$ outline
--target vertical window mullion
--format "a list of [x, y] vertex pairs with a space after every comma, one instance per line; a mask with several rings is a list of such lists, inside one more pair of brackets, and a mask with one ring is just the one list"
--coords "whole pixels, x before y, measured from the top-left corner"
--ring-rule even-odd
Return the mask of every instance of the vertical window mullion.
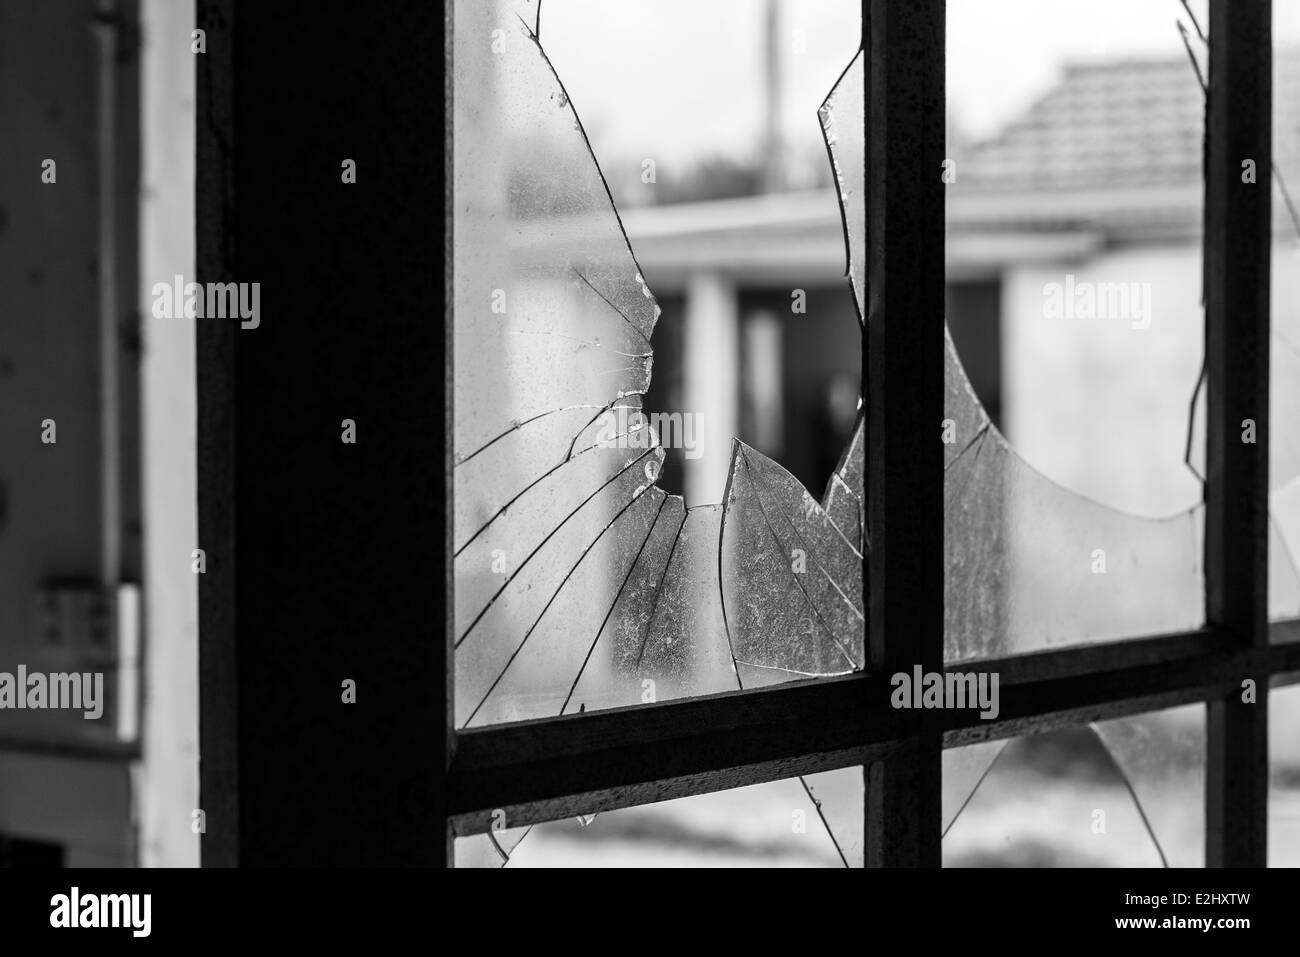
[[[867, 202], [868, 312], [863, 361], [867, 407], [867, 510], [871, 547], [867, 569], [869, 669], [881, 673], [943, 670], [943, 553], [942, 466], [944, 274], [944, 195], [941, 177], [945, 134], [945, 0], [863, 0]], [[936, 866], [940, 865], [941, 789], [941, 735], [925, 730], [919, 710], [914, 732], [896, 754], [866, 767], [866, 866]]]
[[[1267, 646], [1267, 541], [1269, 425], [1269, 298], [1271, 225], [1271, 0], [1211, 0], [1206, 206], [1206, 316], [1207, 426], [1205, 570], [1207, 623], [1227, 629], [1244, 649]], [[1206, 866], [1264, 866], [1266, 859], [1268, 761], [1267, 738], [1267, 673], [1241, 675], [1256, 682], [1253, 703], [1244, 702], [1241, 687], [1208, 702]], [[1250, 160], [1256, 169], [1252, 182], [1243, 182], [1243, 164]]]

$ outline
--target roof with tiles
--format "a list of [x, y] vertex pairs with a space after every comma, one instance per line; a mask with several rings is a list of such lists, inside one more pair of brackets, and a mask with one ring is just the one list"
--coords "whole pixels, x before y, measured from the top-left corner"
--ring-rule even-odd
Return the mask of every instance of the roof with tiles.
[[[1112, 61], [1070, 65], [1057, 85], [1025, 112], [990, 139], [971, 146], [961, 166], [960, 180], [982, 191], [1007, 190], [1021, 192], [1127, 188], [1200, 182], [1204, 99], [1193, 65], [1187, 57]], [[1292, 180], [1300, 176], [1300, 51], [1280, 51], [1275, 58], [1274, 120], [1275, 155], [1284, 173], [1294, 169]]]

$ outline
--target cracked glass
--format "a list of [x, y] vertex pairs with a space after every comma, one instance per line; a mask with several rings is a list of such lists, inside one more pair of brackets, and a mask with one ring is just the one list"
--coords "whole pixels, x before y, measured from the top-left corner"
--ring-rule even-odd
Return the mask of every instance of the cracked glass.
[[[853, 433], [821, 495], [815, 495], [776, 461], [736, 439], [720, 502], [693, 504], [658, 487], [666, 452], [644, 403], [654, 367], [653, 336], [662, 310], [642, 273], [574, 105], [546, 55], [536, 4], [499, 1], [456, 3], [454, 121], [454, 404], [455, 721], [463, 727], [633, 705], [860, 670], [864, 659], [863, 564], [866, 542], [861, 402]], [[861, 56], [851, 62], [819, 114], [848, 232], [843, 273], [860, 323], [864, 255], [851, 224], [863, 226]], [[848, 768], [796, 780], [792, 794], [812, 829], [834, 850], [832, 863], [861, 866], [862, 769]], [[487, 834], [457, 840], [458, 862], [494, 866], [509, 862], [529, 830], [504, 823]], [[542, 834], [572, 826], [617, 831], [616, 814], [539, 826]]]
[[[1300, 568], [1295, 561], [1300, 541], [1300, 432], [1290, 425], [1300, 418], [1300, 310], [1294, 265], [1300, 256], [1300, 217], [1291, 184], [1300, 181], [1300, 40], [1300, 19], [1292, 9], [1280, 8], [1274, 14], [1273, 105], [1273, 238], [1270, 301], [1270, 370], [1268, 610], [1270, 621], [1300, 617]], [[1200, 476], [1204, 476], [1206, 395], [1202, 377], [1194, 395], [1187, 449], [1187, 464]], [[1183, 40], [1203, 94], [1205, 90], [1207, 43], [1200, 25], [1189, 9], [1185, 18], [1191, 26], [1180, 24]], [[1247, 440], [1249, 422], [1242, 420], [1242, 437]]]
[[[865, 521], [862, 418], [820, 498], [771, 458], [736, 440], [720, 503], [692, 505], [658, 487], [665, 452], [643, 402], [652, 382], [654, 329], [662, 311], [637, 262], [575, 108], [546, 56], [534, 3], [457, 4], [455, 386], [456, 721], [460, 727], [637, 704], [859, 670], [864, 664], [862, 566], [870, 541]], [[1081, 63], [1000, 137], [950, 136], [948, 313], [945, 348], [945, 656], [950, 662], [1193, 629], [1203, 624], [1201, 468], [1204, 447], [1199, 250], [1204, 39], [1194, 5], [1174, 4], [1161, 56], [1135, 63], [1128, 89]], [[1196, 866], [1204, 755], [1202, 706], [1056, 733], [947, 750], [943, 755], [945, 862], [994, 861], [962, 836], [1021, 785], [1068, 791], [1075, 772], [1101, 795], [1084, 816], [1118, 807], [1120, 841], [1066, 848], [1064, 860]], [[861, 324], [866, 293], [863, 55], [856, 53], [818, 111], [843, 225], [845, 276]], [[1274, 430], [1269, 613], [1286, 618], [1300, 611], [1300, 586], [1291, 554], [1300, 517], [1300, 448]], [[862, 865], [862, 770], [850, 768], [800, 778], [795, 796], [828, 835], [841, 865]], [[1122, 128], [1090, 131], [1077, 119], [1099, 103], [1117, 103], [1143, 120], [1159, 95], [1167, 107], [1149, 130], [1178, 160], [1134, 151]], [[1273, 420], [1288, 413], [1300, 360], [1274, 295]], [[530, 829], [502, 828], [456, 842], [463, 863], [506, 864]], [[1111, 218], [1085, 216], [1087, 190], [1121, 188], [1151, 203]], [[627, 811], [537, 826], [540, 833], [590, 834]], [[1005, 331], [988, 317], [1018, 308], [1036, 310], [1038, 322]], [[1177, 252], [1168, 262], [1125, 246], [1154, 240]], [[963, 36], [950, 14], [949, 74]], [[1046, 837], [1023, 853], [1059, 858]], [[1078, 764], [1045, 774], [1034, 762]], [[1127, 237], [1106, 259], [1110, 232]], [[1103, 301], [1129, 311], [1100, 316]], [[1103, 389], [1079, 390], [1080, 373]]]
[[[1300, 209], [1297, 205], [1300, 188], [1300, 12], [1291, 5], [1278, 4], [1273, 10], [1273, 233], [1270, 305], [1270, 428], [1269, 435], [1270, 475], [1269, 612], [1271, 621], [1300, 617], [1300, 587], [1296, 559], [1300, 554], [1300, 418], [1300, 268]], [[1203, 405], [1198, 405], [1198, 415], [1204, 415]]]
[[[1136, 715], [1058, 731], [952, 749], [944, 753], [945, 784], [943, 858], [945, 867], [1202, 867], [1204, 863], [1205, 705], [1196, 704], [1163, 711]], [[948, 788], [950, 773], [954, 779], [951, 799]]]
[[[570, 867], [576, 860], [593, 867], [815, 867], [836, 868], [845, 866], [845, 857], [822, 825], [804, 787], [796, 778], [535, 825], [510, 857], [511, 868]], [[463, 838], [457, 842], [457, 866], [499, 864], [502, 858], [489, 848], [493, 856], [481, 861], [471, 861]]]
[[1268, 861], [1270, 867], [1300, 867], [1300, 737], [1293, 732], [1300, 724], [1300, 687], [1282, 684], [1275, 678], [1269, 693], [1269, 728]]
[[[1204, 623], [1202, 484], [1193, 450], [1204, 445], [1204, 421], [1195, 413], [1202, 363], [1201, 242], [1203, 96], [1189, 55], [1201, 41], [1193, 11], [1174, 1], [1149, 36], [1123, 37], [1075, 50], [1065, 38], [1025, 67], [1046, 73], [1035, 98], [993, 132], [980, 131], [991, 97], [979, 98], [989, 29], [1023, 33], [1012, 12], [956, 5], [949, 10], [949, 161], [946, 165], [948, 274], [945, 423], [945, 654], [958, 661], [1196, 629]], [[1066, 1], [1052, 8], [1063, 23], [1095, 17], [1091, 4]], [[1132, 134], [1144, 130], [1140, 149]]]

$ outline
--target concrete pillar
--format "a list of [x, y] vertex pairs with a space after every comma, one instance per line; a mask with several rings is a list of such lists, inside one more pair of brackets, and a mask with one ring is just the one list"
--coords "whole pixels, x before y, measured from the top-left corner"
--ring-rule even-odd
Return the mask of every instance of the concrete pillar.
[[732, 441], [739, 427], [739, 329], [737, 296], [734, 282], [723, 274], [701, 272], [692, 276], [687, 282], [683, 347], [685, 370], [682, 414], [695, 417], [698, 457], [684, 459], [684, 492], [688, 506], [720, 502], [724, 491]]

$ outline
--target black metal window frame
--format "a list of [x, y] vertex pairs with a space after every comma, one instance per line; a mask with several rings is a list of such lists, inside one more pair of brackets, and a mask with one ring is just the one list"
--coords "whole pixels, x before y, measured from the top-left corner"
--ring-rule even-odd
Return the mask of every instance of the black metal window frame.
[[[488, 831], [499, 808], [512, 827], [862, 764], [866, 778], [865, 825], [867, 866], [939, 866], [941, 749], [1201, 701], [1208, 703], [1206, 859], [1208, 866], [1262, 866], [1266, 863], [1268, 687], [1300, 672], [1300, 622], [1268, 624], [1266, 599], [1269, 418], [1269, 292], [1271, 225], [1271, 0], [1211, 0], [1205, 223], [1208, 422], [1204, 569], [1207, 625], [1197, 631], [987, 660], [979, 668], [1001, 673], [1002, 711], [995, 722], [958, 710], [896, 711], [888, 707], [888, 675], [920, 663], [927, 671], [943, 669], [943, 470], [937, 425], [943, 417], [944, 218], [945, 4], [942, 0], [862, 0], [867, 84], [869, 319], [863, 354], [868, 404], [867, 481], [872, 548], [867, 566], [869, 670], [861, 675], [455, 732], [448, 782], [449, 834]], [[1257, 159], [1257, 182], [1242, 183], [1242, 160]], [[1257, 445], [1241, 442], [1241, 421], [1255, 421]], [[1241, 700], [1246, 678], [1256, 681], [1255, 704]]]
[[[265, 282], [265, 320], [256, 331], [202, 319], [197, 327], [199, 540], [209, 559], [200, 581], [200, 780], [203, 865], [362, 863], [454, 864], [454, 837], [490, 830], [502, 810], [513, 827], [852, 766], [865, 768], [865, 855], [867, 866], [939, 866], [941, 749], [1197, 702], [1207, 702], [1206, 862], [1212, 867], [1266, 863], [1269, 685], [1300, 679], [1300, 621], [1267, 623], [1269, 300], [1271, 224], [1271, 3], [1267, 0], [1211, 0], [1204, 249], [1208, 410], [1203, 629], [982, 661], [979, 668], [1000, 673], [1000, 716], [986, 722], [970, 710], [893, 710], [888, 703], [893, 671], [943, 669], [943, 473], [939, 426], [943, 417], [945, 8], [943, 0], [864, 0], [870, 313], [863, 353], [867, 397], [868, 670], [852, 676], [465, 730], [455, 729], [451, 549], [452, 386], [451, 15], [426, 2], [395, 4], [381, 16], [359, 16], [351, 3], [198, 0], [198, 22], [208, 33], [197, 76], [196, 279]], [[358, 156], [357, 184], [340, 185], [338, 161]], [[339, 444], [339, 420], [358, 422], [358, 442]], [[340, 703], [340, 680], [355, 679], [356, 704]], [[1255, 420], [1257, 445], [1240, 442], [1240, 422]], [[1256, 182], [1242, 183], [1242, 160], [1256, 160]], [[1255, 704], [1241, 701], [1245, 679], [1256, 681]]]

